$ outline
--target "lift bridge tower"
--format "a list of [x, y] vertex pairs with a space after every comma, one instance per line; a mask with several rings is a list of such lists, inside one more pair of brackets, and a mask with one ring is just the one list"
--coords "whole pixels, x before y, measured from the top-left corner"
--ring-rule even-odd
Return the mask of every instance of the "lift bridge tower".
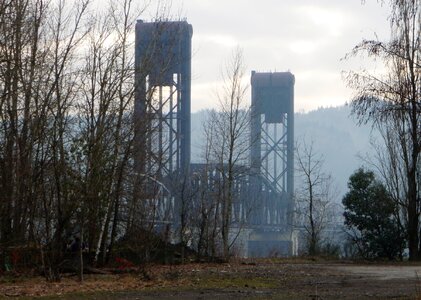
[[145, 198], [155, 200], [157, 208], [152, 211], [157, 213], [149, 218], [172, 222], [177, 208], [177, 201], [174, 190], [180, 179], [188, 176], [190, 161], [190, 144], [191, 84], [191, 52], [192, 26], [185, 21], [170, 21], [144, 22], [139, 20], [136, 25], [135, 58], [135, 72], [136, 88], [135, 95], [136, 157], [135, 162], [138, 176], [148, 183], [142, 187], [146, 194]]
[[284, 255], [289, 255], [295, 253], [292, 226], [293, 216], [294, 164], [294, 88], [295, 78], [290, 72], [258, 73], [253, 71], [251, 78], [252, 94], [251, 117], [251, 141], [250, 162], [251, 170], [250, 183], [256, 195], [259, 195], [251, 220], [257, 230], [250, 236], [248, 251], [250, 255], [266, 256], [271, 249], [278, 249]]

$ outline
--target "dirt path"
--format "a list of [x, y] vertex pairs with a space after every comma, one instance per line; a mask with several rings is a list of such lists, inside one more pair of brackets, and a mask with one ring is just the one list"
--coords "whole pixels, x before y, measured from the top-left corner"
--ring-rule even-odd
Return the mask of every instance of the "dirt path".
[[86, 282], [81, 285], [72, 277], [66, 278], [59, 284], [47, 284], [41, 278], [24, 280], [11, 283], [3, 280], [0, 284], [0, 297], [15, 296], [18, 300], [20, 296], [34, 297], [32, 296], [50, 295], [49, 299], [147, 299], [298, 299], [413, 299], [417, 296], [421, 296], [421, 281], [416, 274], [421, 274], [421, 266], [400, 264], [392, 265], [357, 265], [345, 263], [309, 262], [299, 262], [288, 260], [267, 260], [254, 262], [226, 264], [192, 264], [180, 266], [151, 266], [148, 270], [153, 280], [146, 281], [137, 275], [87, 276]]
[[341, 271], [366, 277], [374, 277], [380, 280], [405, 279], [409, 279], [420, 278], [421, 274], [421, 266], [404, 266], [400, 265], [382, 266], [374, 266], [368, 265], [370, 266], [333, 266]]

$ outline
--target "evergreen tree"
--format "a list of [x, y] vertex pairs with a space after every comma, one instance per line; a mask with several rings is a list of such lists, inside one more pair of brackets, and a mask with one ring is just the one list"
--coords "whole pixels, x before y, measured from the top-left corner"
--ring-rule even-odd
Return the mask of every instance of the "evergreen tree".
[[395, 217], [398, 210], [397, 206], [382, 183], [376, 180], [374, 173], [360, 168], [351, 175], [348, 184], [349, 190], [342, 200], [345, 210], [344, 215], [347, 228], [351, 239], [355, 244], [361, 256], [368, 259], [377, 258], [387, 258], [391, 260], [400, 256], [404, 247], [404, 235]]

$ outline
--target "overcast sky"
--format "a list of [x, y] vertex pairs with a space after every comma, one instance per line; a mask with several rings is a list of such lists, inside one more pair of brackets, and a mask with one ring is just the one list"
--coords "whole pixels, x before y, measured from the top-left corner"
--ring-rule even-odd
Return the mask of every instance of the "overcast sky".
[[295, 76], [295, 111], [308, 111], [323, 106], [337, 106], [349, 101], [352, 92], [346, 88], [341, 77], [341, 71], [358, 68], [358, 62], [340, 61], [362, 38], [387, 38], [389, 30], [388, 19], [388, 7], [383, 7], [375, 0], [367, 0], [363, 6], [360, 0], [172, 0], [172, 13], [180, 15], [193, 25], [192, 98], [192, 112], [216, 106], [215, 91], [220, 84], [222, 66], [237, 45], [243, 49], [248, 83], [251, 71], [291, 71]]

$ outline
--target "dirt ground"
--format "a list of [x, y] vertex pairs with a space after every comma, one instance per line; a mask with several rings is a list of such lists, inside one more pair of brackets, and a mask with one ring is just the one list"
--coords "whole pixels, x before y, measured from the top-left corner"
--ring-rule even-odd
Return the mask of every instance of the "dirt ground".
[[41, 278], [33, 278], [0, 276], [0, 298], [30, 299], [37, 297], [48, 299], [207, 299], [421, 299], [421, 264], [396, 263], [392, 264], [362, 264], [343, 262], [284, 260], [273, 259], [257, 261], [240, 261], [228, 264], [188, 264], [176, 266], [148, 266], [146, 270], [147, 276], [136, 274], [112, 275], [87, 275], [84, 283], [80, 284], [75, 276], [66, 275], [60, 283], [47, 283]]

